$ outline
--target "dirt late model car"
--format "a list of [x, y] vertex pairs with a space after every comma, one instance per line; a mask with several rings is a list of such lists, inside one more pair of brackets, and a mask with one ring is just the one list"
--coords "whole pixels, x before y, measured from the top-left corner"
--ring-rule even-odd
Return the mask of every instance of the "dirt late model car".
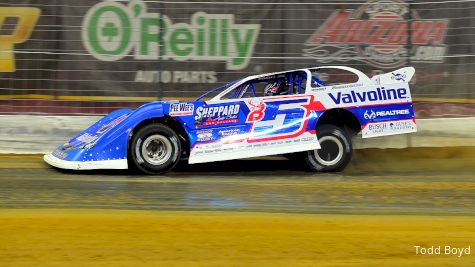
[[[92, 169], [119, 169], [136, 168], [147, 173], [163, 173], [171, 170], [180, 159], [187, 159], [190, 164], [281, 154], [299, 158], [313, 171], [340, 171], [349, 163], [352, 153], [352, 137], [361, 132], [363, 138], [416, 132], [416, 122], [408, 83], [414, 74], [414, 68], [408, 67], [370, 78], [356, 69], [340, 66], [325, 66], [251, 76], [231, 83], [206, 93], [193, 102], [163, 101], [152, 102], [135, 109], [121, 109], [110, 113], [44, 158], [47, 163], [58, 168], [83, 170]], [[322, 71], [329, 72], [334, 70], [348, 72], [356, 77], [352, 82], [325, 84], [319, 76]]]

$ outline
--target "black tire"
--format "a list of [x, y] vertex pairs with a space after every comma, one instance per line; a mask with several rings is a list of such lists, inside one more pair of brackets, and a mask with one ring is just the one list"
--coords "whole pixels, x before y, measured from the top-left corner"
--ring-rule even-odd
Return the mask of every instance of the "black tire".
[[306, 154], [306, 152], [295, 152], [293, 153], [284, 154], [281, 156], [283, 156], [289, 160], [292, 161], [301, 161], [302, 159], [304, 154]]
[[352, 145], [351, 138], [343, 129], [333, 125], [324, 125], [317, 128], [317, 136], [322, 149], [307, 151], [305, 155], [305, 162], [311, 171], [322, 172], [333, 172], [342, 171], [347, 166], [351, 159], [352, 155]]
[[181, 145], [177, 135], [174, 131], [165, 125], [157, 124], [151, 124], [145, 126], [137, 131], [133, 136], [130, 145], [130, 163], [133, 164], [132, 168], [135, 167], [141, 171], [150, 174], [160, 174], [165, 173], [173, 169], [180, 159], [181, 153]]

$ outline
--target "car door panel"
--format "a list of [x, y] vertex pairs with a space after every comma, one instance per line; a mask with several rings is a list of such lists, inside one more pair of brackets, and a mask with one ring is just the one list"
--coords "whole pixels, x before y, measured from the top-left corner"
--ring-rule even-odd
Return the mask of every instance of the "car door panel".
[[[207, 162], [288, 153], [321, 148], [313, 131], [308, 129], [308, 121], [312, 114], [309, 105], [312, 100], [312, 96], [306, 95], [293, 96], [256, 97], [232, 101], [226, 100], [222, 102], [216, 101], [207, 105], [208, 108], [201, 108], [196, 112], [195, 119], [199, 121], [195, 125], [194, 134], [197, 140], [191, 147], [189, 163]], [[239, 111], [235, 114], [235, 109], [230, 113], [228, 107], [228, 113], [224, 112], [225, 106], [239, 106]]]

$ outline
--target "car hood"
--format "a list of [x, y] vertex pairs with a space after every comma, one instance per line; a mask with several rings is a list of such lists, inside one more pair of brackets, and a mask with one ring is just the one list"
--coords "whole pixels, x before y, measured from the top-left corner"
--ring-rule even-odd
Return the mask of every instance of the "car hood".
[[119, 109], [105, 116], [85, 130], [73, 138], [69, 141], [69, 145], [73, 147], [82, 147], [88, 144], [93, 144], [102, 136], [125, 120], [134, 110], [128, 109]]

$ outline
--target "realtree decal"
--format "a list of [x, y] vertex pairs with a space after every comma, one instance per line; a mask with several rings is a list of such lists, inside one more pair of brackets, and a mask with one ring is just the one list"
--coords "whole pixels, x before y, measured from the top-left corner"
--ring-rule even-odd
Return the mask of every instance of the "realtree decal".
[[248, 64], [253, 52], [260, 28], [260, 24], [234, 24], [234, 14], [209, 14], [202, 12], [195, 12], [190, 19], [190, 24], [184, 23], [178, 23], [174, 24], [168, 16], [155, 13], [148, 13], [146, 4], [141, 1], [132, 1], [127, 5], [110, 1], [98, 3], [88, 11], [82, 25], [82, 38], [84, 45], [91, 55], [100, 60], [107, 61], [117, 61], [132, 53], [135, 59], [157, 59], [181, 61], [192, 60], [225, 61], [228, 70], [237, 70], [245, 68]]

